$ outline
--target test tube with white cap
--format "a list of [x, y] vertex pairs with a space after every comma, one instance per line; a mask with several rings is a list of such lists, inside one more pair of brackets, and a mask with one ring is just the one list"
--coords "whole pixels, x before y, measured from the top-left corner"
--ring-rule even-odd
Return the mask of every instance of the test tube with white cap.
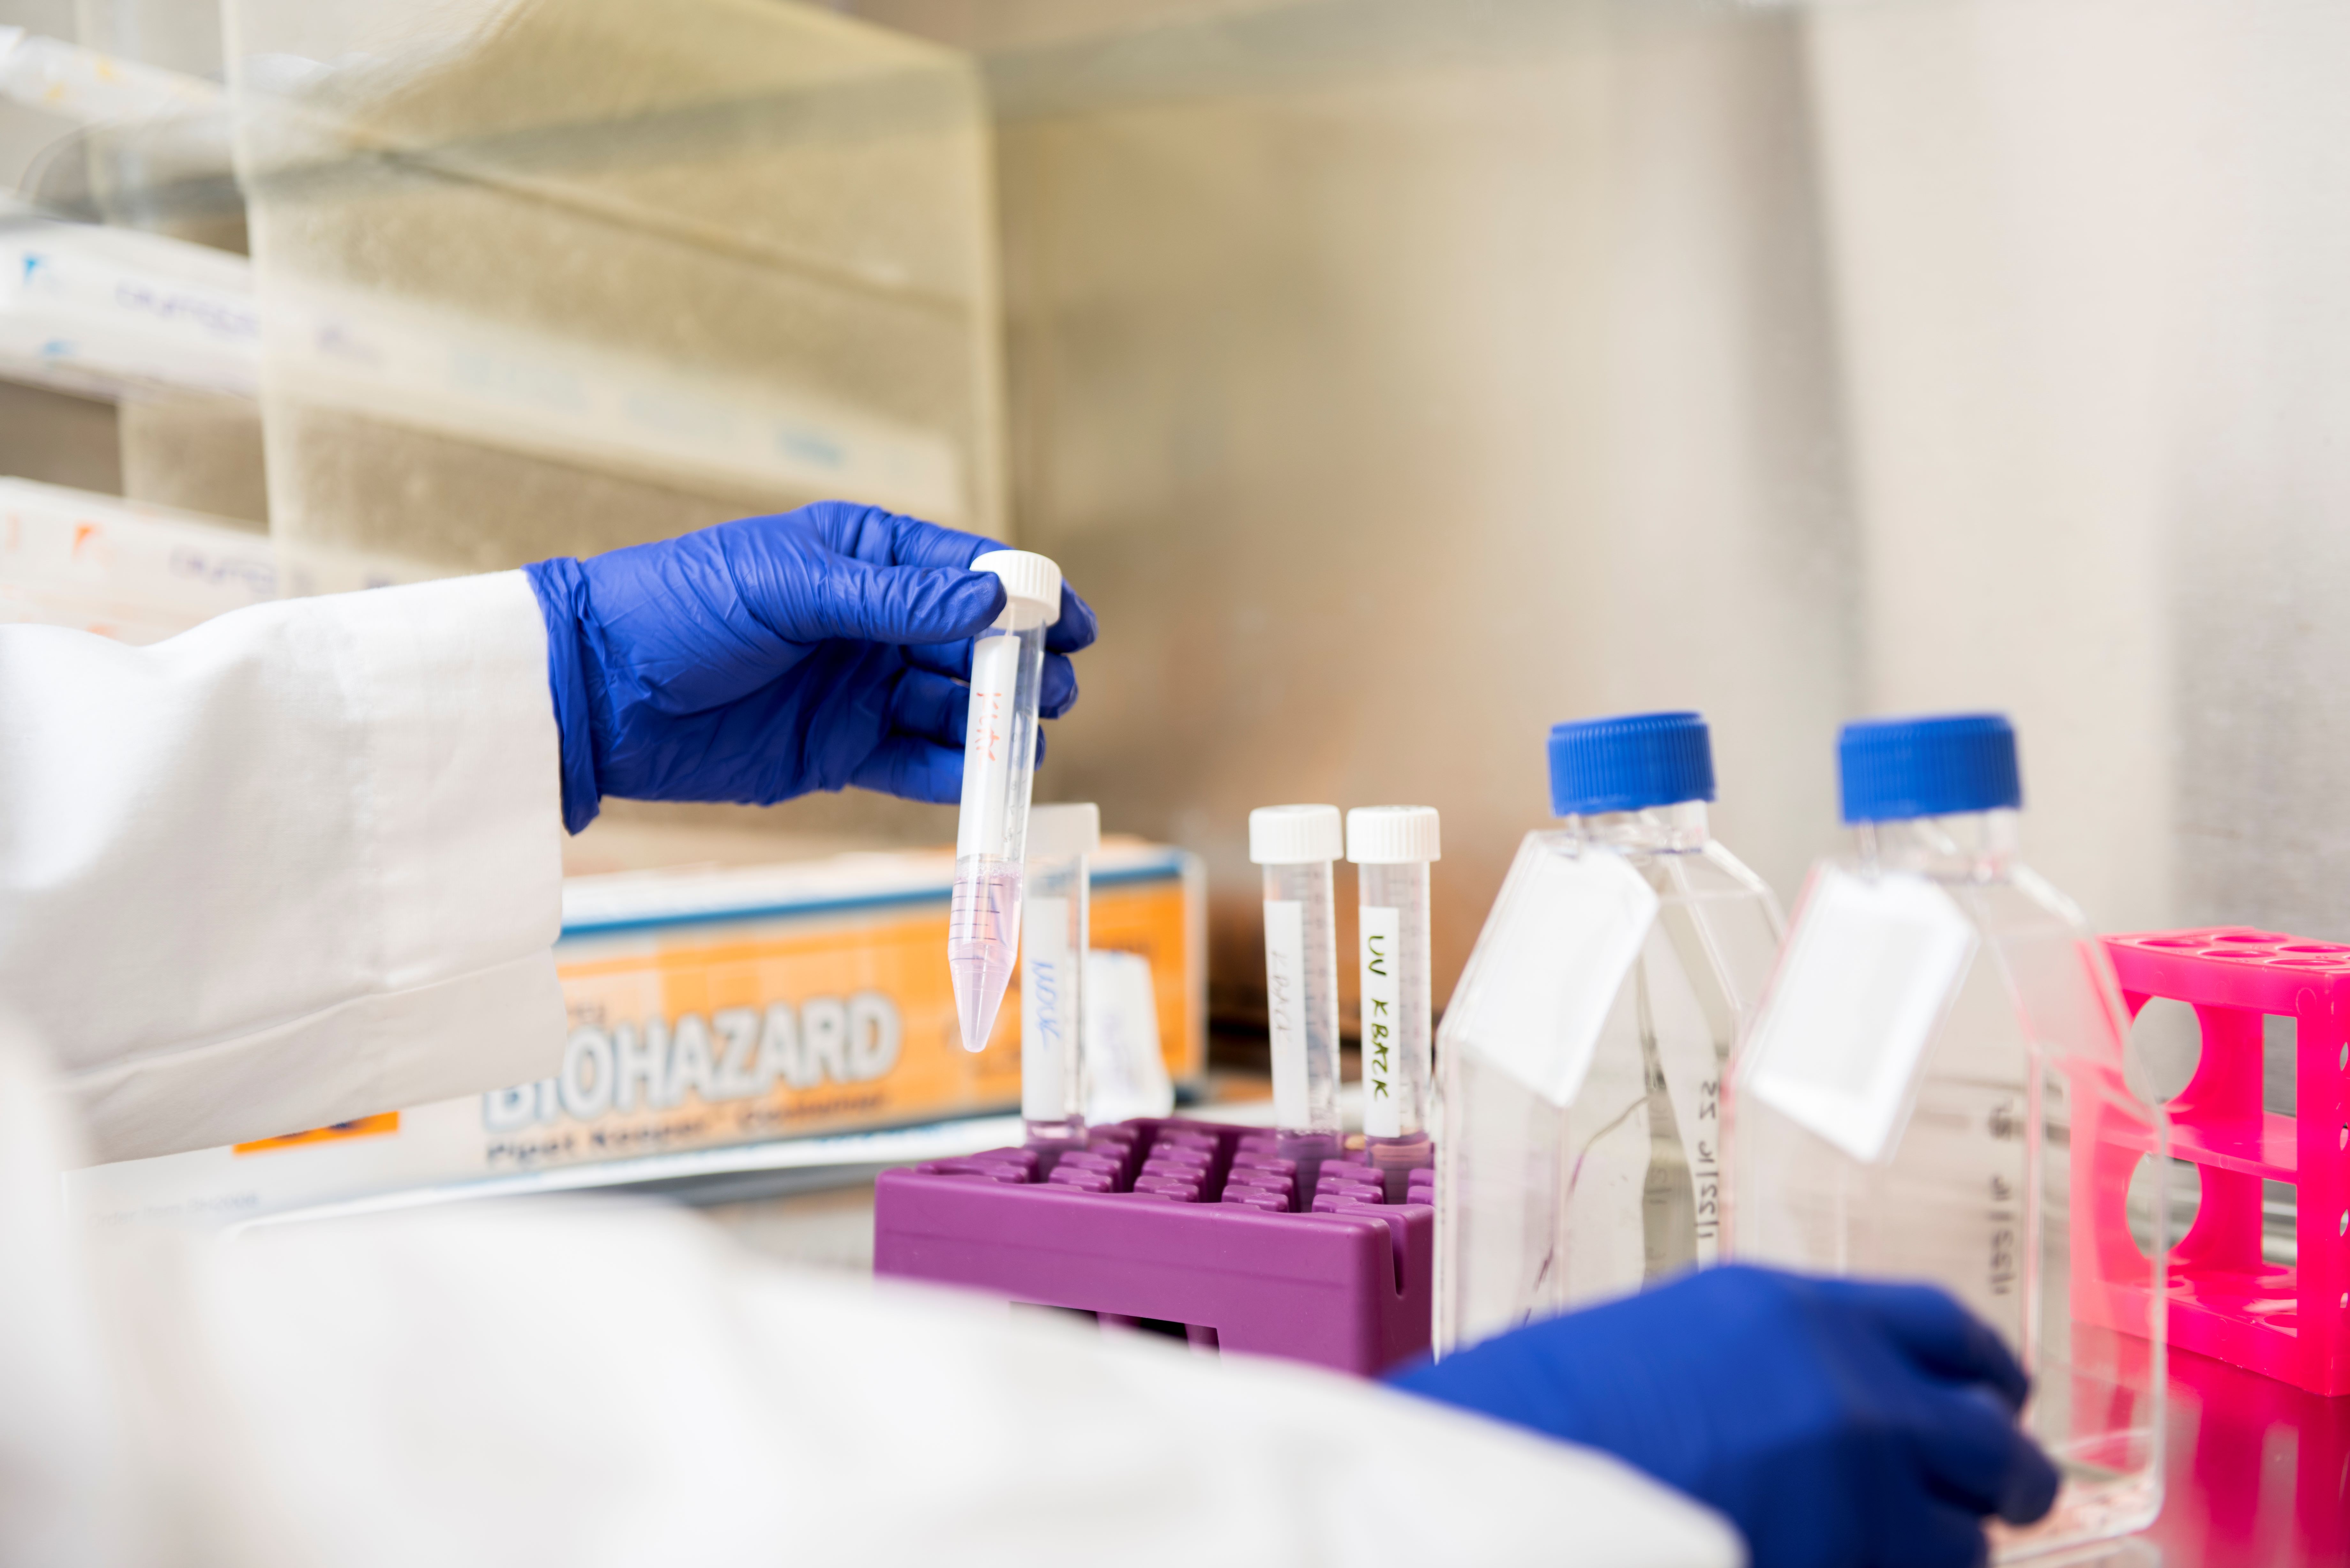
[[1250, 858], [1263, 867], [1269, 1029], [1278, 1147], [1281, 1156], [1298, 1161], [1298, 1192], [1311, 1195], [1320, 1161], [1340, 1151], [1343, 1133], [1338, 1111], [1339, 1051], [1333, 864], [1344, 852], [1343, 826], [1337, 808], [1329, 805], [1291, 805], [1253, 809], [1250, 818]]
[[1021, 950], [1022, 1098], [1027, 1144], [1047, 1151], [1085, 1144], [1083, 1057], [1083, 981], [1089, 931], [1089, 862], [1099, 847], [1099, 808], [1089, 803], [1036, 805], [1030, 812], [1026, 841], [1026, 936]]
[[1003, 579], [1008, 598], [996, 621], [974, 639], [954, 888], [951, 905], [948, 954], [962, 1044], [971, 1053], [985, 1048], [1015, 966], [1021, 923], [1024, 845], [1036, 752], [1038, 714], [1046, 629], [1058, 618], [1062, 582], [1058, 566], [1043, 556], [1023, 551], [993, 551], [975, 557], [972, 569], [992, 572]]
[[1432, 1064], [1430, 905], [1430, 864], [1440, 857], [1439, 813], [1428, 806], [1375, 806], [1350, 809], [1346, 819], [1347, 858], [1359, 867], [1360, 1023], [1367, 1153], [1383, 1178], [1389, 1201], [1404, 1200], [1410, 1168], [1432, 1165], [1432, 1144], [1426, 1127]]

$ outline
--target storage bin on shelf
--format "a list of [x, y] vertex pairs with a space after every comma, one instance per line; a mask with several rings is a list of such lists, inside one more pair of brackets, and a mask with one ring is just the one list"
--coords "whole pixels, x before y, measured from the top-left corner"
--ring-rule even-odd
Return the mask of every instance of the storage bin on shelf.
[[1368, 1376], [1425, 1352], [1430, 1345], [1434, 1225], [1432, 1171], [1412, 1171], [1406, 1202], [1385, 1203], [1378, 1175], [1357, 1154], [1323, 1164], [1308, 1207], [1293, 1210], [1298, 1173], [1263, 1130], [1200, 1122], [1143, 1118], [1090, 1130], [1086, 1147], [1055, 1154], [1016, 1147], [884, 1172], [877, 1182], [875, 1272], [977, 1289], [1019, 1303], [1093, 1313], [1107, 1325], [1179, 1327], [1194, 1346], [1283, 1357]]

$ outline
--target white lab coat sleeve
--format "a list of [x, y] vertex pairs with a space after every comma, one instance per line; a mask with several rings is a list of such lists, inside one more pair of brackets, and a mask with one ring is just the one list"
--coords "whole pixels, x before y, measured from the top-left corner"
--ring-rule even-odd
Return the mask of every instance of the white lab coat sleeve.
[[151, 1489], [140, 1485], [120, 1420], [123, 1407], [58, 1192], [58, 1172], [80, 1159], [73, 1130], [57, 1112], [46, 1061], [16, 1021], [0, 1012], [0, 1564], [73, 1564], [77, 1568], [151, 1568], [140, 1552]]
[[0, 999], [48, 1043], [97, 1158], [146, 1156], [277, 1135], [544, 1075], [559, 1058], [562, 1013], [550, 950], [560, 919], [560, 784], [542, 616], [523, 575], [508, 573], [252, 607], [145, 649], [54, 628], [0, 627]]
[[1743, 1546], [1723, 1519], [1607, 1458], [1329, 1372], [1239, 1356], [1223, 1359], [969, 1297], [775, 1267], [690, 1213], [642, 1204], [570, 1199], [255, 1230], [228, 1246], [120, 1234], [99, 1294], [126, 1386], [139, 1389], [160, 1514], [190, 1557], [244, 1565], [436, 1565], [879, 1563], [966, 1568], [1133, 1565], [1573, 1564], [1580, 1568], [1737, 1568]]

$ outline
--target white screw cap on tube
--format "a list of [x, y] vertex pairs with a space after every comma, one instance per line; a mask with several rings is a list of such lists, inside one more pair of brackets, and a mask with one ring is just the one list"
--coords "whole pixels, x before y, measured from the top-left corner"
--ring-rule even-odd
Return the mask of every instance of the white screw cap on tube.
[[1354, 808], [1347, 814], [1347, 859], [1357, 864], [1383, 865], [1436, 861], [1440, 857], [1439, 811], [1432, 807], [1400, 805]]
[[1024, 842], [1024, 857], [1031, 862], [1097, 856], [1100, 844], [1099, 810], [1096, 803], [1040, 805], [1031, 806]]
[[993, 573], [1003, 581], [1009, 599], [1041, 613], [1043, 625], [1051, 625], [1058, 618], [1063, 578], [1060, 569], [1052, 559], [1035, 553], [1013, 550], [986, 551], [972, 560], [970, 569]]
[[1260, 865], [1301, 864], [1336, 860], [1344, 855], [1344, 834], [1338, 808], [1326, 805], [1290, 805], [1256, 808], [1249, 815], [1250, 859]]

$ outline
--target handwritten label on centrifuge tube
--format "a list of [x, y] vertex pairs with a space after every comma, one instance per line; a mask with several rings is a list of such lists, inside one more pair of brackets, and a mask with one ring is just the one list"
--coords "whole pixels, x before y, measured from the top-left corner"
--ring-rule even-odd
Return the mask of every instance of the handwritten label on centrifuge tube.
[[1023, 934], [1021, 1015], [1022, 1033], [1023, 1116], [1033, 1121], [1059, 1121], [1072, 1113], [1066, 1098], [1066, 1075], [1072, 1046], [1070, 917], [1068, 899], [1038, 898], [1028, 900]]
[[1310, 1126], [1311, 1100], [1308, 1080], [1305, 1016], [1304, 905], [1299, 900], [1269, 900], [1263, 905], [1268, 996], [1268, 1016], [1276, 1125], [1284, 1128], [1303, 1128]]
[[1660, 902], [1655, 890], [1620, 855], [1594, 847], [1571, 856], [1542, 846], [1523, 855], [1503, 896], [1510, 902], [1503, 924], [1492, 933], [1492, 952], [1482, 940], [1461, 987], [1468, 1016], [1448, 1020], [1447, 1035], [1467, 1044], [1548, 1102], [1565, 1108], [1575, 1101], [1588, 1071], [1608, 1012], [1656, 919]]
[[1948, 892], [1924, 877], [1897, 873], [1867, 879], [1830, 866], [1819, 873], [1798, 916], [1795, 931], [1763, 1002], [1740, 1069], [1740, 1087], [1865, 1164], [1878, 1160], [1896, 1129], [1913, 1076], [1978, 943], [1974, 928]]
[[1007, 737], [1011, 723], [1021, 644], [1017, 635], [983, 635], [973, 645], [963, 787], [957, 847], [958, 857], [972, 855], [1008, 857], [1016, 852], [1007, 839], [1005, 771], [1009, 763]]
[[1400, 1121], [1403, 1064], [1397, 1037], [1401, 1014], [1400, 961], [1401, 910], [1389, 907], [1364, 907], [1359, 910], [1361, 958], [1360, 1013], [1364, 1103], [1364, 1132], [1370, 1137], [1398, 1137], [1403, 1131]]

